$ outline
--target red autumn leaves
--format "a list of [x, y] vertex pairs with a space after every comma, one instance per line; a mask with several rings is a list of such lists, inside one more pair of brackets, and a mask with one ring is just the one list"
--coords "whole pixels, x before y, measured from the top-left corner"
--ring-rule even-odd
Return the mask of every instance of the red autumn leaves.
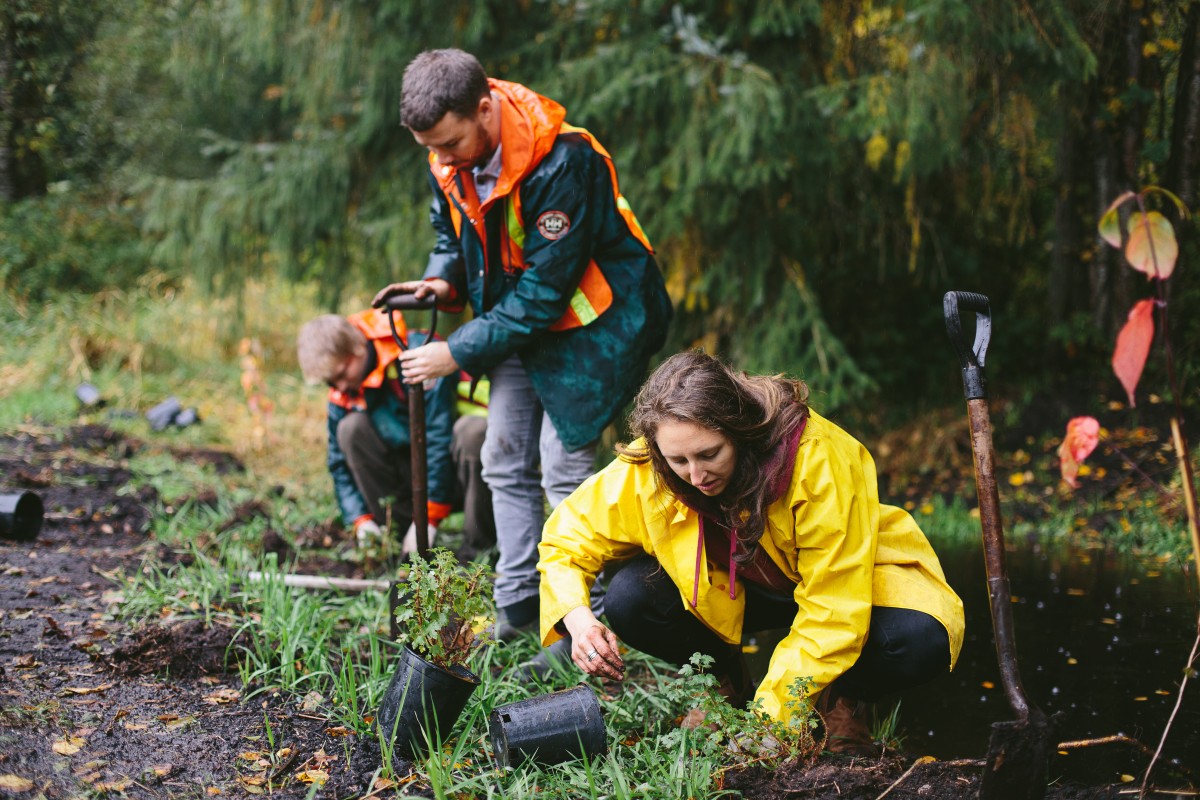
[[[1122, 249], [1126, 260], [1132, 268], [1146, 274], [1148, 280], [1166, 281], [1173, 273], [1178, 254], [1178, 246], [1171, 223], [1158, 211], [1145, 211], [1145, 198], [1152, 193], [1162, 194], [1172, 201], [1182, 216], [1187, 217], [1187, 208], [1174, 194], [1157, 187], [1149, 187], [1140, 194], [1126, 192], [1117, 198], [1102, 217], [1098, 227], [1101, 237], [1113, 247]], [[1112, 358], [1113, 371], [1125, 389], [1131, 407], [1136, 405], [1136, 392], [1155, 334], [1154, 311], [1156, 307], [1165, 307], [1164, 300], [1144, 299], [1135, 303], [1118, 335]], [[1071, 487], [1076, 487], [1079, 464], [1095, 447], [1098, 439], [1099, 423], [1092, 417], [1076, 417], [1068, 423], [1067, 432], [1059, 452], [1062, 477]], [[1129, 214], [1125, 236], [1121, 229], [1119, 207], [1130, 201], [1136, 201], [1139, 209]]]

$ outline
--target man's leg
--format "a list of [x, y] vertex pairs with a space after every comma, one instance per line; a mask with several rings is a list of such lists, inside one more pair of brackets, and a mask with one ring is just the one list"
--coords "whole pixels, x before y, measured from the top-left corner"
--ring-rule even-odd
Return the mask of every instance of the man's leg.
[[519, 358], [511, 357], [490, 371], [489, 417], [482, 453], [483, 477], [491, 491], [499, 554], [494, 585], [494, 597], [500, 617], [497, 626], [498, 636], [505, 622], [518, 628], [537, 627], [539, 579], [536, 569], [539, 542], [544, 521], [544, 502], [539, 473], [539, 441], [543, 408]]
[[[412, 522], [412, 497], [411, 464], [408, 451], [390, 448], [379, 436], [366, 413], [351, 413], [341, 420], [337, 429], [337, 439], [356, 484], [376, 521], [382, 528], [389, 523], [392, 531], [404, 532]], [[391, 497], [390, 509], [381, 501]]]
[[483, 479], [481, 453], [487, 427], [486, 418], [478, 416], [463, 416], [456, 421], [453, 432], [451, 452], [455, 466], [459, 493], [462, 499], [464, 516], [463, 530], [465, 547], [471, 554], [492, 547], [497, 542], [491, 492]]
[[[541, 484], [552, 509], [560, 503], [594, 472], [596, 441], [577, 450], [569, 451], [564, 447], [550, 418], [547, 414], [542, 421], [539, 446], [541, 462]], [[571, 636], [567, 636], [539, 652], [534, 658], [520, 665], [523, 675], [527, 678], [535, 677], [546, 679], [556, 664], [564, 666], [570, 665]], [[598, 618], [604, 613], [604, 587], [599, 577], [592, 585], [590, 600], [591, 608]], [[536, 573], [537, 552], [530, 568]]]

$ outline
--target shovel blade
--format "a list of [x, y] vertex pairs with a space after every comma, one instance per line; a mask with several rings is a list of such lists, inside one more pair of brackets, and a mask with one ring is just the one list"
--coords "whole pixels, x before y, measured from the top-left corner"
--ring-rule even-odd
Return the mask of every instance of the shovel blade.
[[993, 723], [986, 764], [980, 786], [980, 800], [1043, 800], [1046, 792], [1049, 759], [1056, 747], [1054, 719], [1034, 707], [1026, 720]]

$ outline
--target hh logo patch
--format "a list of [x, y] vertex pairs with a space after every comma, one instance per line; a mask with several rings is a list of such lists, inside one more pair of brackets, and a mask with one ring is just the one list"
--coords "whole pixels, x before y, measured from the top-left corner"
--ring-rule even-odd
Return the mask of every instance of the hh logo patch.
[[557, 240], [566, 234], [570, 227], [570, 221], [566, 214], [560, 211], [553, 210], [545, 212], [538, 217], [536, 225], [539, 233], [547, 240]]

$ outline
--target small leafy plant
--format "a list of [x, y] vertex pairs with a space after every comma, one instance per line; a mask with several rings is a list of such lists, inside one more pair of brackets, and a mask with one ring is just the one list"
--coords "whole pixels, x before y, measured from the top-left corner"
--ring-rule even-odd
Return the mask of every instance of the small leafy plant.
[[[1127, 393], [1130, 408], [1136, 406], [1136, 390], [1156, 335], [1155, 316], [1159, 317], [1161, 332], [1159, 336], [1166, 366], [1166, 373], [1174, 405], [1174, 414], [1170, 421], [1173, 443], [1179, 465], [1182, 492], [1194, 558], [1200, 566], [1200, 512], [1197, 507], [1192, 464], [1188, 443], [1183, 431], [1184, 409], [1169, 336], [1168, 299], [1165, 285], [1175, 270], [1179, 250], [1173, 226], [1162, 213], [1147, 209], [1147, 198], [1157, 194], [1173, 203], [1181, 219], [1186, 219], [1190, 212], [1180, 199], [1164, 188], [1151, 186], [1137, 193], [1125, 192], [1115, 199], [1101, 219], [1098, 227], [1101, 237], [1114, 248], [1121, 249], [1130, 267], [1145, 274], [1153, 282], [1154, 296], [1137, 301], [1128, 314], [1127, 321], [1118, 335], [1112, 358], [1112, 369]], [[1076, 487], [1079, 465], [1097, 446], [1101, 433], [1099, 422], [1089, 415], [1070, 419], [1059, 453], [1062, 477], [1071, 487]], [[1146, 795], [1152, 773], [1182, 702], [1183, 693], [1200, 660], [1200, 620], [1198, 616], [1196, 637], [1179, 685], [1176, 704], [1166, 724], [1157, 749], [1151, 758], [1143, 777], [1140, 796]], [[1131, 202], [1137, 206], [1122, 223], [1121, 208]]]
[[701, 754], [740, 766], [756, 763], [771, 767], [787, 761], [814, 757], [821, 749], [813, 735], [818, 719], [807, 697], [812, 681], [798, 677], [789, 688], [788, 717], [786, 721], [774, 719], [754, 706], [746, 710], [732, 707], [717, 692], [718, 680], [706, 670], [711, 669], [712, 657], [696, 653], [679, 671], [679, 677], [663, 686], [662, 693], [674, 707], [703, 711], [703, 723], [693, 730], [682, 727], [669, 733], [660, 740], [667, 750], [683, 737], [698, 737], [694, 745]]
[[427, 558], [413, 554], [401, 604], [396, 613], [400, 640], [427, 660], [445, 669], [462, 668], [473, 651], [487, 636], [476, 631], [472, 624], [481, 619], [486, 623], [491, 616], [490, 587], [486, 568], [483, 564], [461, 565], [452, 552], [443, 547], [429, 551]]

